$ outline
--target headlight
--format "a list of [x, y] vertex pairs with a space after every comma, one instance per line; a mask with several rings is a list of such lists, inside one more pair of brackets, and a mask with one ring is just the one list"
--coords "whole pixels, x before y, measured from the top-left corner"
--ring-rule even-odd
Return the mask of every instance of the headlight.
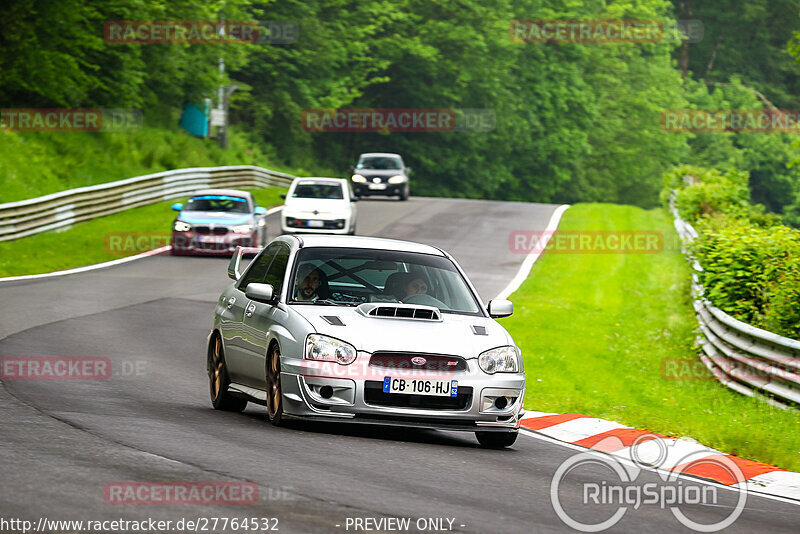
[[480, 368], [485, 372], [489, 374], [493, 374], [497, 372], [518, 372], [519, 368], [519, 354], [517, 348], [513, 346], [505, 346], [489, 350], [482, 353], [478, 359]]
[[401, 175], [397, 175], [399, 176], [394, 176], [389, 178], [388, 181], [389, 184], [398, 184], [403, 183], [406, 181], [406, 177]]
[[173, 226], [174, 231], [180, 232], [184, 232], [189, 231], [193, 228], [188, 224], [182, 221], [175, 221], [174, 225]]
[[233, 226], [231, 229], [233, 233], [242, 234], [250, 233], [253, 231], [253, 227], [250, 225], [239, 225], [237, 226]]
[[305, 358], [310, 360], [325, 361], [333, 361], [345, 365], [352, 363], [356, 357], [356, 350], [352, 345], [331, 337], [317, 334], [311, 334], [307, 337], [305, 351]]
[[356, 174], [354, 174], [351, 178], [353, 182], [360, 183], [366, 182], [366, 178], [363, 176]]

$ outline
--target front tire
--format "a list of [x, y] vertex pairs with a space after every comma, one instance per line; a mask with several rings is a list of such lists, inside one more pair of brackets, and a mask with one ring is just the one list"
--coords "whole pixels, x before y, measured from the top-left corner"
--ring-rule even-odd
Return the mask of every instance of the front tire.
[[231, 395], [228, 389], [230, 382], [224, 358], [224, 351], [221, 339], [217, 334], [214, 339], [213, 344], [209, 353], [209, 373], [210, 394], [213, 407], [218, 410], [237, 412], [241, 412], [246, 408], [248, 401]]
[[280, 362], [280, 350], [278, 344], [274, 343], [270, 348], [267, 364], [266, 381], [267, 407], [268, 417], [271, 424], [275, 426], [280, 426], [284, 423], [282, 397]]
[[518, 430], [508, 432], [476, 432], [476, 437], [482, 447], [490, 449], [500, 449], [509, 447], [515, 443], [518, 435]]

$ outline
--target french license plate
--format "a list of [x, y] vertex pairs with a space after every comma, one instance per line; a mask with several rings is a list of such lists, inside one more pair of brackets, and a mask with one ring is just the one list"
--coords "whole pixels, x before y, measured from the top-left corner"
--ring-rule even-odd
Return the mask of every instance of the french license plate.
[[201, 236], [197, 236], [198, 242], [203, 243], [220, 243], [224, 241], [224, 238], [223, 238], [219, 236], [205, 236], [199, 235]]
[[310, 227], [319, 228], [324, 227], [324, 221], [318, 220], [311, 220], [307, 221], [307, 226]]
[[388, 187], [387, 186], [386, 184], [381, 183], [379, 184], [369, 184], [369, 189], [372, 190], [384, 190]]
[[398, 378], [385, 377], [383, 383], [383, 393], [389, 393], [436, 396], [456, 397], [458, 393], [458, 384], [457, 380], [442, 380], [420, 379]]

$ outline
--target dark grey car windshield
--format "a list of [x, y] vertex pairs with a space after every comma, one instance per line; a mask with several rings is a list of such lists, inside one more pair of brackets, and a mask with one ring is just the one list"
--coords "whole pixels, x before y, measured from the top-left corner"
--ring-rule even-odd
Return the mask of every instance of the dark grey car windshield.
[[382, 302], [416, 304], [438, 307], [442, 312], [483, 316], [477, 300], [453, 262], [445, 257], [426, 254], [370, 249], [311, 247], [302, 249], [298, 254], [291, 278], [290, 302], [354, 306], [366, 302]]
[[387, 157], [364, 157], [359, 160], [356, 168], [366, 170], [398, 170], [403, 169], [399, 159]]
[[248, 203], [245, 198], [223, 195], [205, 195], [194, 197], [189, 199], [183, 209], [190, 211], [213, 211], [224, 212], [245, 213], [249, 213]]

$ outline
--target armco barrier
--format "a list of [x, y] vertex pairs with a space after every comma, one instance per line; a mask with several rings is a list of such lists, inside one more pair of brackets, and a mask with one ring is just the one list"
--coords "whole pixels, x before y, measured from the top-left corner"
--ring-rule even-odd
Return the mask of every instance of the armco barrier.
[[[702, 348], [701, 359], [712, 374], [723, 384], [740, 393], [751, 396], [758, 395], [774, 405], [795, 410], [794, 406], [800, 405], [800, 341], [787, 338], [742, 322], [713, 306], [703, 295], [703, 288], [698, 282], [697, 274], [693, 274], [694, 307], [699, 325], [698, 341]], [[675, 206], [675, 192], [669, 201], [675, 227], [682, 240], [692, 242], [698, 235], [694, 228], [680, 217]], [[696, 260], [684, 249], [697, 272], [703, 270]]]
[[255, 188], [290, 184], [294, 176], [254, 166], [228, 166], [220, 167], [177, 169], [93, 186], [78, 188], [27, 200], [0, 204], [0, 241], [7, 241], [55, 229], [68, 227], [73, 224], [140, 206], [188, 195], [199, 189], [208, 188]]

